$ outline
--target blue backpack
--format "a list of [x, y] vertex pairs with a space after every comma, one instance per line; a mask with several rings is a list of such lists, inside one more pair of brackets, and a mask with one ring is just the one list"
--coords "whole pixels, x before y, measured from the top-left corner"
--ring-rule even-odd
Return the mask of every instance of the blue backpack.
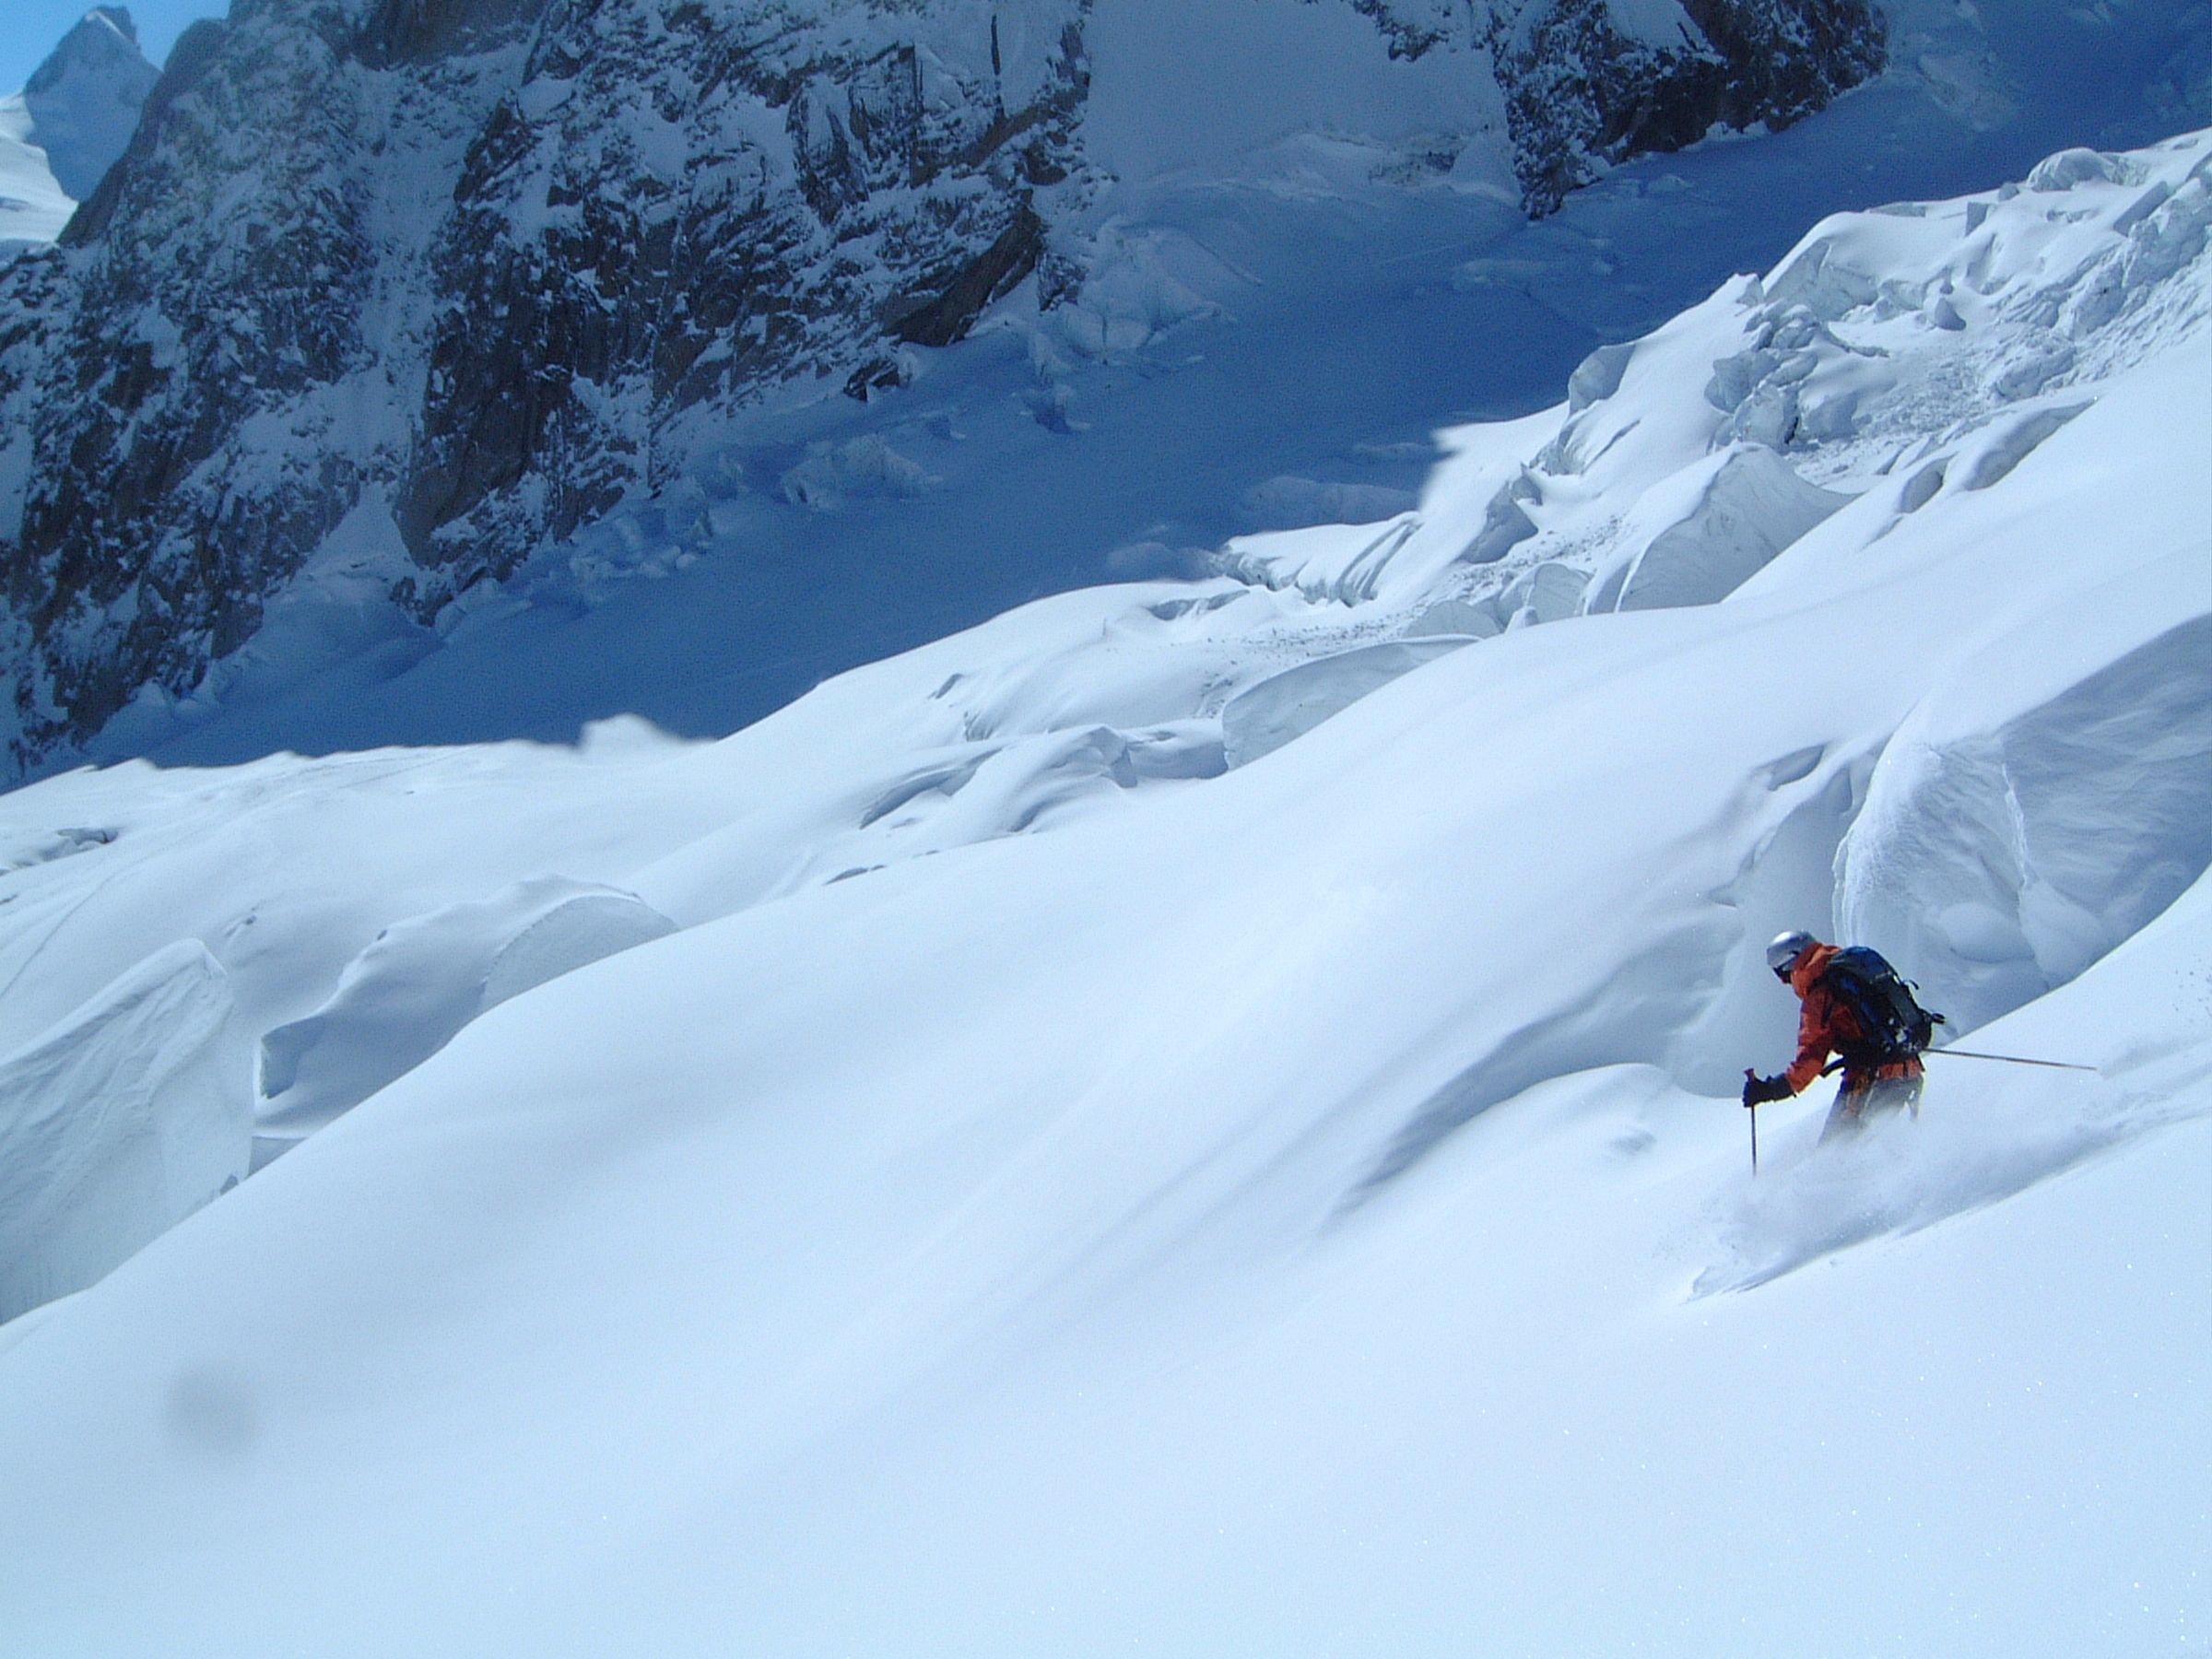
[[1845, 1058], [1877, 1064], [1917, 1056], [1930, 1047], [1936, 1025], [1946, 1023], [1942, 1016], [1923, 1009], [1915, 1000], [1914, 990], [1878, 952], [1863, 946], [1840, 948], [1822, 972], [1820, 981], [1849, 1008], [1867, 1040], [1867, 1049]]

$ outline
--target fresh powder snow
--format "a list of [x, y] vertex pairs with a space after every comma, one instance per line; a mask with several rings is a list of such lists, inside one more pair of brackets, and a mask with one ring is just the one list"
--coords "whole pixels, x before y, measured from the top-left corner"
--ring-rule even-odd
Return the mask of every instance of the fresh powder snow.
[[[207, 709], [139, 712], [153, 752], [0, 795], [0, 1149], [55, 1171], [1, 1276], [0, 1611], [25, 1653], [2185, 1653], [2206, 1638], [2205, 1217], [2212, 1154], [2212, 132], [2122, 150], [2064, 149], [2002, 187], [1822, 219], [1763, 268], [1562, 366], [1548, 394], [1410, 440], [1377, 418], [1365, 472], [1233, 471], [1186, 425], [1189, 494], [1224, 492], [1224, 535], [1125, 543], [1130, 581], [1049, 594], [822, 682], [726, 736], [588, 708], [663, 680], [670, 707], [712, 705], [656, 658], [716, 552], [770, 509], [674, 491], [447, 616], [434, 646], [360, 621], [338, 566]], [[1756, 1180], [1736, 1088], [1789, 1057], [1796, 1012], [1760, 953], [1791, 925], [1888, 952], [1968, 1049], [2069, 1062], [2077, 1072], [1935, 1058], [1922, 1113], [1816, 1151], [1825, 1097], [1763, 1108]], [[1066, 431], [1012, 398], [979, 445], [1085, 443], [1214, 383], [1157, 355], [1282, 319], [1222, 321], [1191, 246], [1161, 232], [1088, 335], [1030, 322], [967, 349], [1060, 365]], [[966, 492], [981, 461], [917, 414], [909, 430], [792, 431], [772, 510], [824, 523], [824, 558]], [[1236, 109], [1128, 165], [1169, 178], [1271, 135]], [[1676, 171], [1652, 169], [1590, 209], [1662, 234]], [[157, 1178], [120, 1151], [157, 1131], [178, 1156]], [[502, 718], [546, 699], [577, 740]], [[1468, 291], [1526, 279], [1478, 253]], [[1293, 138], [1320, 182], [1343, 150]], [[1347, 430], [1388, 388], [1347, 388]]]

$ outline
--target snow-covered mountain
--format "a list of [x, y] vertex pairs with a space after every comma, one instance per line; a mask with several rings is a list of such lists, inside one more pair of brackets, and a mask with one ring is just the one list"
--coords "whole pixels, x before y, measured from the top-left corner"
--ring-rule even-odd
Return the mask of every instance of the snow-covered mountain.
[[1223, 157], [1316, 129], [1365, 140], [1405, 180], [1505, 189], [1542, 211], [1609, 163], [1731, 128], [1787, 124], [1880, 67], [1885, 29], [1865, 0], [1230, 0], [1094, 9], [1088, 0], [680, 0], [575, 7], [536, 0], [324, 0], [246, 8], [181, 41], [130, 155], [71, 223], [65, 250], [0, 276], [0, 535], [17, 688], [7, 749], [18, 768], [88, 739], [135, 696], [185, 696], [261, 628], [268, 603], [321, 554], [352, 562], [405, 615], [426, 624], [457, 596], [726, 450], [735, 412], [895, 387], [915, 372], [914, 350], [956, 341], [1012, 291], [1029, 312], [1102, 312], [1100, 341], [1171, 314], [1184, 286], [1122, 239], [1128, 202], [1105, 187], [1209, 149]]
[[[0, 796], [0, 1140], [8, 1310], [89, 1283], [0, 1327], [0, 1600], [25, 1652], [1386, 1653], [2171, 1652], [2206, 1621], [2205, 1435], [2202, 1203], [2212, 1177], [2212, 132], [2121, 154], [2069, 147], [2000, 189], [1825, 218], [1769, 267], [1582, 361], [1552, 406], [1441, 433], [1415, 492], [1350, 478], [1265, 478], [1204, 574], [1066, 592], [846, 675], [719, 742], [606, 721], [575, 744], [462, 743], [70, 772]], [[485, 591], [407, 672], [295, 687], [284, 718], [326, 734], [420, 698], [558, 698], [587, 640], [637, 695], [734, 518], [702, 502], [698, 530], [641, 512], [516, 589]], [[1907, 968], [1966, 1048], [2075, 1063], [2077, 1072], [1935, 1059], [1925, 1111], [1816, 1154], [1817, 1105], [1768, 1108], [1754, 1181], [1735, 1085], [1787, 1057], [1795, 1012], [1759, 952], [1793, 924], [1875, 944]], [[866, 525], [928, 524], [929, 492], [897, 494], [916, 435], [793, 451], [782, 488]], [[1511, 285], [1518, 249], [1590, 250], [1586, 227], [1700, 223], [1696, 172], [1648, 174], [1453, 267], [1470, 292]], [[111, 1272], [146, 1230], [249, 1171], [265, 1167]], [[1207, 414], [1203, 365], [1146, 382]], [[583, 607], [596, 559], [625, 571], [618, 599]], [[274, 747], [245, 716], [196, 740]]]
[[59, 236], [77, 204], [90, 195], [127, 147], [158, 72], [138, 49], [136, 29], [126, 7], [93, 6], [40, 66], [21, 92], [0, 99], [0, 254], [51, 242]]

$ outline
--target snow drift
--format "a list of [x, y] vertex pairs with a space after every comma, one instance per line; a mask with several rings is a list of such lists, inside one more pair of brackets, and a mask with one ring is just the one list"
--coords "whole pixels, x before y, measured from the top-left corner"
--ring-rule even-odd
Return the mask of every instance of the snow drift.
[[274, 1134], [305, 1133], [318, 1128], [429, 1057], [480, 1013], [576, 968], [676, 931], [674, 924], [628, 893], [552, 877], [524, 882], [493, 897], [392, 925], [345, 970], [329, 999], [314, 1013], [270, 1030], [262, 1041], [260, 1124]]
[[1841, 915], [1848, 932], [1889, 939], [1943, 994], [1967, 1025], [1979, 1025], [2065, 983], [2167, 909], [2212, 861], [2212, 618], [2194, 618], [2169, 628], [2028, 708], [2006, 710], [2000, 687], [2018, 684], [2020, 661], [2066, 662], [2085, 638], [2124, 628], [2144, 595], [2113, 593], [2095, 616], [2069, 618], [2063, 630], [2047, 620], [1997, 644], [1987, 658], [1962, 665], [1958, 683], [1924, 708], [1895, 739], [1841, 854]]
[[224, 1041], [231, 1006], [223, 971], [201, 945], [188, 940], [154, 955], [41, 1039], [0, 1059], [0, 1321], [85, 1287], [244, 1176], [250, 1155], [251, 1114], [237, 1045]]

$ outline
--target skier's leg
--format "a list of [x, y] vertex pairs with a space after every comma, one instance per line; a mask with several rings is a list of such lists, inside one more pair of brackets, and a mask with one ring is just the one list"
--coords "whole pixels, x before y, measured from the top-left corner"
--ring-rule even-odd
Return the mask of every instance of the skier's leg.
[[1862, 1126], [1862, 1112], [1867, 1098], [1868, 1090], [1844, 1088], [1840, 1090], [1820, 1135], [1819, 1145], [1855, 1135]]
[[1865, 1123], [1909, 1109], [1916, 1115], [1923, 1080], [1919, 1076], [1884, 1078], [1871, 1085], [1865, 1091], [1860, 1120]]

